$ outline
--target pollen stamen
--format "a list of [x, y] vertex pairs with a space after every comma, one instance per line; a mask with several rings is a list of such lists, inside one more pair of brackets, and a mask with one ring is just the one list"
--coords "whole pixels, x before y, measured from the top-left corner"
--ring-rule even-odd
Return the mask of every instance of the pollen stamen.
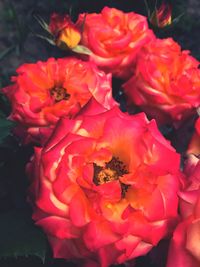
[[51, 95], [55, 101], [56, 102], [60, 102], [62, 100], [68, 100], [70, 98], [70, 94], [68, 94], [66, 89], [62, 87], [55, 87], [51, 89], [50, 92]]
[[[108, 162], [106, 163], [104, 167], [98, 166], [98, 165], [94, 163], [94, 176], [93, 180], [96, 185], [102, 185], [102, 184], [117, 180], [119, 180], [119, 177], [124, 175], [128, 173], [126, 166], [118, 157], [112, 157], [112, 159]], [[121, 192], [122, 198], [124, 198], [129, 186], [124, 184], [120, 182], [121, 188]]]

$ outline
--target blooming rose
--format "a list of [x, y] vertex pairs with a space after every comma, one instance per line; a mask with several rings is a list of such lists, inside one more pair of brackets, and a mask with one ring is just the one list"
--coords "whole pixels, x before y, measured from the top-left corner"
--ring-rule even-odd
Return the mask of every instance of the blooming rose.
[[200, 69], [198, 69], [199, 62], [191, 56], [190, 56], [188, 51], [182, 51], [179, 45], [170, 38], [166, 39], [157, 39], [143, 48], [138, 55], [135, 74], [131, 79], [124, 84], [124, 90], [128, 97], [129, 104], [133, 103], [141, 107], [146, 113], [155, 118], [156, 118], [159, 123], [169, 123], [182, 120], [192, 114], [200, 104]]
[[180, 157], [159, 132], [154, 120], [149, 122], [144, 113], [131, 116], [121, 112], [117, 106], [110, 110], [96, 115], [84, 112], [75, 119], [64, 118], [60, 120], [47, 144], [42, 148], [36, 148], [34, 157], [26, 169], [31, 177], [31, 183], [29, 198], [33, 205], [33, 218], [38, 226], [41, 226], [47, 235], [53, 250], [53, 255], [57, 258], [90, 260], [97, 261], [101, 267], [106, 267], [112, 264], [118, 264], [145, 254], [163, 238], [170, 233], [176, 221], [178, 200], [177, 193], [179, 189], [179, 169]]
[[[199, 267], [200, 265], [200, 210], [200, 162], [198, 158], [194, 159], [195, 157], [193, 154], [187, 163], [190, 167], [188, 168], [186, 174], [190, 170], [189, 182], [189, 186], [184, 191], [180, 193], [180, 210], [183, 220], [177, 227], [174, 233], [170, 246], [168, 258], [167, 267], [172, 267], [176, 266], [181, 267]], [[193, 168], [191, 168], [191, 162], [192, 159], [193, 164]]]
[[70, 16], [66, 15], [60, 15], [56, 13], [53, 13], [51, 16], [49, 26], [49, 30], [52, 34], [54, 36], [56, 45], [62, 48], [73, 48], [77, 46], [81, 39], [81, 34], [71, 20]]
[[79, 29], [83, 29], [81, 43], [93, 52], [90, 56], [90, 60], [94, 62], [102, 69], [107, 72], [111, 72], [115, 76], [125, 79], [129, 77], [133, 73], [135, 57], [140, 48], [154, 37], [153, 33], [148, 28], [146, 17], [133, 12], [125, 13], [114, 8], [104, 7], [100, 14], [93, 13], [91, 14], [80, 14], [76, 25]]
[[200, 240], [199, 236], [200, 230], [200, 162], [199, 158], [200, 152], [200, 117], [196, 122], [195, 126], [196, 130], [194, 134], [191, 142], [187, 151], [188, 157], [185, 166], [184, 171], [188, 178], [188, 185], [185, 190], [179, 193], [180, 197], [180, 212], [183, 220], [177, 227], [174, 233], [173, 238], [170, 245], [167, 267], [172, 267], [176, 266], [183, 267], [200, 267]]
[[34, 64], [24, 64], [16, 70], [18, 75], [12, 78], [13, 84], [3, 89], [3, 91], [11, 101], [12, 111], [9, 119], [19, 122], [19, 127], [27, 129], [25, 136], [28, 142], [30, 135], [35, 138], [40, 142], [44, 142], [49, 133], [61, 116], [73, 117], [93, 96], [106, 110], [113, 106], [116, 102], [112, 99], [111, 90], [111, 74], [105, 74], [96, 67], [93, 63], [84, 61], [71, 57], [72, 58], [58, 59], [51, 58], [46, 62], [38, 62]]

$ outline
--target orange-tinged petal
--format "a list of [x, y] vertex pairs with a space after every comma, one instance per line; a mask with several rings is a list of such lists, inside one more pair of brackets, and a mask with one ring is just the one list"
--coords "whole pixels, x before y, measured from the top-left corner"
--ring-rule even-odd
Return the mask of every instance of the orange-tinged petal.
[[[86, 245], [88, 249], [92, 251], [98, 249], [111, 243], [113, 243], [117, 241], [120, 237], [120, 235], [116, 233], [113, 232], [111, 226], [105, 221], [91, 221], [87, 226], [83, 237]], [[94, 237], [95, 235], [95, 239]]]
[[200, 263], [200, 249], [199, 251], [200, 243], [200, 219], [196, 219], [198, 220], [194, 220], [188, 227], [187, 232], [186, 246], [187, 250], [195, 257], [196, 261], [197, 259]]
[[[177, 222], [178, 214], [177, 210], [178, 196], [182, 179], [179, 170], [180, 157], [167, 141], [163, 137], [157, 128], [155, 122], [149, 122], [144, 113], [133, 115], [123, 114], [117, 106], [110, 110], [96, 115], [89, 108], [99, 108], [98, 103], [95, 101], [74, 118], [63, 118], [58, 124], [48, 143], [42, 149], [36, 149], [35, 159], [30, 163], [28, 169], [31, 174], [32, 187], [30, 191], [32, 203], [34, 207], [34, 219], [43, 227], [52, 245], [54, 256], [69, 259], [82, 259], [86, 263], [88, 259], [95, 260], [103, 267], [124, 262], [145, 254], [163, 238], [169, 235]], [[199, 217], [199, 208], [197, 204], [197, 213]], [[59, 228], [55, 227], [58, 220]]]
[[39, 62], [32, 64], [24, 64], [17, 69], [17, 76], [12, 78], [14, 84], [1, 89], [7, 95], [11, 103], [12, 111], [10, 115], [10, 119], [16, 121], [21, 129], [15, 133], [23, 132], [22, 137], [25, 142], [35, 141], [44, 144], [52, 132], [55, 125], [62, 116], [71, 118], [77, 115], [80, 110], [93, 98], [102, 108], [99, 107], [92, 111], [96, 114], [100, 113], [103, 108], [104, 112], [117, 104], [112, 97], [111, 84], [111, 75], [98, 70], [95, 64], [72, 57], [58, 59], [50, 58], [45, 62]]
[[199, 93], [200, 83], [200, 78], [199, 61], [189, 55], [189, 51], [181, 51], [181, 47], [171, 38], [163, 39], [157, 39], [149, 43], [141, 49], [137, 60], [135, 72], [132, 76], [123, 86], [125, 92], [128, 97], [128, 106], [135, 104], [148, 114], [150, 117], [155, 118], [158, 124], [164, 124], [183, 121], [195, 113], [200, 104], [200, 97]]
[[140, 15], [133, 12], [124, 13], [124, 12], [115, 8], [104, 7], [100, 13], [80, 14], [76, 23], [76, 25], [80, 30], [83, 29], [81, 41], [81, 44], [90, 49], [91, 53], [88, 59], [96, 64], [107, 73], [111, 72], [115, 76], [126, 80], [134, 71], [135, 60], [138, 52], [144, 45], [154, 38], [153, 32], [148, 28], [147, 20], [146, 17]]

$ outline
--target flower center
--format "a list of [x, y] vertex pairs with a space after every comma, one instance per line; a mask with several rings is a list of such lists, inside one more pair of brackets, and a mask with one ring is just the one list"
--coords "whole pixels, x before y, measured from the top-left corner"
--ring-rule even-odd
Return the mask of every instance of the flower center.
[[70, 94], [68, 94], [66, 89], [62, 87], [55, 87], [51, 89], [50, 92], [50, 93], [52, 97], [55, 101], [56, 102], [60, 102], [62, 100], [68, 100], [70, 98]]
[[[98, 165], [94, 163], [94, 175], [93, 180], [96, 185], [101, 185], [105, 183], [112, 182], [110, 181], [118, 180], [120, 176], [124, 176], [123, 175], [128, 173], [128, 171], [125, 164], [117, 157], [112, 157], [112, 159], [108, 162], [106, 163], [104, 167], [98, 166]], [[125, 193], [126, 193], [129, 186], [124, 184], [120, 182], [121, 186], [121, 193], [122, 197], [125, 197]]]

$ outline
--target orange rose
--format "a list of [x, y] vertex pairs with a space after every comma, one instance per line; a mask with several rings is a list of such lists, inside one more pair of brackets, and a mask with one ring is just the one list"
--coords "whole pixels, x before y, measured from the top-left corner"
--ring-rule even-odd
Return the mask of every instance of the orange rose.
[[195, 110], [200, 104], [200, 70], [198, 69], [199, 63], [196, 59], [189, 55], [188, 51], [182, 51], [179, 45], [170, 38], [166, 39], [157, 39], [143, 48], [138, 55], [135, 74], [129, 81], [124, 84], [124, 90], [128, 97], [129, 104], [133, 103], [141, 107], [146, 113], [154, 118], [156, 118], [159, 123], [169, 123], [183, 120], [195, 112]]
[[133, 12], [125, 13], [114, 8], [104, 7], [100, 14], [93, 13], [91, 14], [80, 14], [76, 24], [79, 29], [83, 29], [81, 43], [93, 52], [90, 56], [90, 60], [95, 63], [106, 72], [111, 72], [115, 76], [125, 79], [129, 77], [133, 73], [135, 58], [140, 48], [154, 37], [153, 33], [148, 28], [146, 17]]
[[46, 62], [39, 62], [32, 64], [24, 64], [16, 70], [18, 75], [12, 78], [13, 83], [14, 84], [3, 89], [3, 91], [11, 101], [12, 111], [9, 119], [19, 122], [19, 128], [25, 129], [25, 138], [27, 142], [34, 137], [39, 142], [44, 143], [57, 121], [63, 116], [74, 117], [86, 103], [92, 98], [93, 98], [105, 108], [105, 110], [116, 104], [112, 97], [111, 86], [111, 75], [99, 71], [93, 63], [81, 61], [80, 59], [72, 58], [58, 59], [51, 58]]
[[155, 121], [148, 121], [144, 113], [132, 116], [123, 113], [116, 107], [108, 111], [95, 115], [89, 115], [94, 111], [88, 110], [74, 119], [64, 118], [58, 122], [57, 126], [47, 144], [42, 148], [36, 148], [34, 157], [26, 169], [32, 181], [29, 193], [29, 198], [33, 206], [33, 218], [38, 226], [41, 226], [47, 235], [53, 250], [54, 257], [59, 258], [88, 261], [93, 260], [102, 267], [107, 267], [113, 264], [119, 264], [145, 254], [163, 238], [171, 232], [176, 221], [177, 215], [179, 180], [180, 175], [179, 171], [180, 157], [160, 133], [157, 128]]

